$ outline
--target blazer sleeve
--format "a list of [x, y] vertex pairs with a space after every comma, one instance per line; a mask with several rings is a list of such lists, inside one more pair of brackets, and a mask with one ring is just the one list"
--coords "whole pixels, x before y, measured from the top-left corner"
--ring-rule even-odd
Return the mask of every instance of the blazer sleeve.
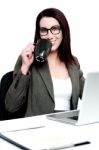
[[30, 77], [30, 73], [27, 75], [23, 75], [20, 70], [22, 63], [21, 57], [20, 55], [16, 63], [14, 70], [13, 77], [13, 81], [10, 87], [7, 92], [5, 99], [5, 105], [6, 109], [10, 112], [14, 112], [18, 110], [23, 106], [26, 101], [27, 94], [29, 82]]
[[82, 70], [79, 70], [79, 79], [80, 87], [79, 85], [80, 89], [79, 96], [81, 100], [82, 98], [83, 90], [84, 88], [85, 78], [84, 78]]
[[82, 96], [84, 87], [85, 79], [83, 73], [83, 72], [80, 67], [80, 64], [77, 58], [75, 56], [75, 61], [79, 71], [79, 96], [81, 100], [82, 98]]

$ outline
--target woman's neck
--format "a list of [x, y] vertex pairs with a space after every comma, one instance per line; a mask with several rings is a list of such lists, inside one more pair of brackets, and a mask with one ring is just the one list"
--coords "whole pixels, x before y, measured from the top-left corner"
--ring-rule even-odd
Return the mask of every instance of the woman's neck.
[[58, 78], [65, 79], [69, 77], [68, 72], [68, 71], [65, 64], [63, 63], [65, 62], [60, 61], [59, 57], [58, 57], [57, 53], [54, 52], [52, 53], [48, 56], [48, 59], [49, 69], [52, 77]]
[[50, 53], [48, 57], [48, 64], [52, 66], [55, 66], [60, 64], [61, 62], [56, 51], [54, 51]]

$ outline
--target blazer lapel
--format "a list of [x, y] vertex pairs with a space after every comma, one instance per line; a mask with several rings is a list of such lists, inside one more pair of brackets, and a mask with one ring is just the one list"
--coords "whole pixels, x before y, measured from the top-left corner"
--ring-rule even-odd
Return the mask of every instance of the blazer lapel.
[[77, 68], [76, 65], [69, 65], [68, 68], [69, 75], [71, 79], [72, 85], [72, 99], [73, 99], [72, 103], [74, 108], [76, 108], [77, 104], [77, 100], [75, 99], [78, 97], [79, 91], [79, 73]]
[[69, 65], [68, 68], [69, 75], [74, 86], [75, 86], [78, 78], [78, 74], [77, 67], [74, 65]]
[[39, 72], [41, 77], [42, 77], [43, 80], [50, 95], [53, 100], [54, 100], [54, 97], [53, 86], [51, 77], [48, 64], [46, 61], [44, 64], [40, 65], [37, 66], [38, 72]]

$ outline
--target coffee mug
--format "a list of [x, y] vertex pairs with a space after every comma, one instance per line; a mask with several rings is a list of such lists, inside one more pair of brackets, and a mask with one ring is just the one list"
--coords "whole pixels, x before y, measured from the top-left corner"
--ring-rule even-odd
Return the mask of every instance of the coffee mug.
[[50, 41], [51, 40], [45, 39], [39, 39], [37, 42], [34, 53], [35, 60], [38, 62], [42, 62], [46, 61], [47, 57], [49, 54], [51, 50], [52, 45]]

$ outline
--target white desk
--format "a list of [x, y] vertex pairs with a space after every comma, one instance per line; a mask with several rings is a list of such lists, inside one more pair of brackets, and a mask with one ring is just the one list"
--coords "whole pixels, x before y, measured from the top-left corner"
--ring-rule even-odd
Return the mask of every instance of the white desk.
[[[11, 120], [5, 121], [1, 121], [0, 124], [0, 132], [14, 140], [19, 143], [33, 150], [39, 150], [44, 148], [44, 145], [46, 149], [54, 144], [55, 145], [67, 143], [67, 144], [73, 142], [73, 143], [77, 143], [85, 141], [91, 141], [91, 144], [70, 148], [68, 149], [75, 150], [99, 150], [99, 123], [82, 126], [75, 126], [63, 123], [55, 122], [57, 121], [48, 120], [45, 115], [41, 115], [43, 116], [32, 117], [20, 119]], [[12, 145], [1, 139], [0, 140], [0, 150], [17, 150], [20, 149]], [[36, 127], [37, 125], [37, 127], [42, 126], [42, 128], [32, 129], [25, 130], [25, 129], [30, 128]]]

